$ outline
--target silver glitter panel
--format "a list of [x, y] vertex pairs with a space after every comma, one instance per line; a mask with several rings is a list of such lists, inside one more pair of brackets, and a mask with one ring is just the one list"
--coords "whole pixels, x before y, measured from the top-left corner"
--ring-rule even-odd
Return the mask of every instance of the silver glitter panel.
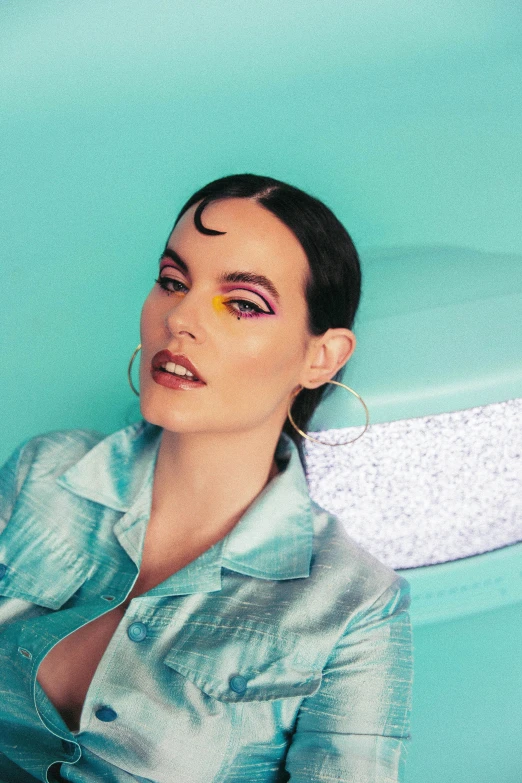
[[[441, 414], [370, 425], [365, 434], [353, 444], [333, 447], [324, 446], [305, 440], [306, 471], [311, 496], [318, 504], [338, 517], [351, 537], [380, 560], [395, 569], [410, 568], [451, 561], [490, 551], [522, 540], [522, 397], [507, 401]], [[339, 443], [357, 437], [362, 431], [362, 426], [307, 433], [329, 443]]]

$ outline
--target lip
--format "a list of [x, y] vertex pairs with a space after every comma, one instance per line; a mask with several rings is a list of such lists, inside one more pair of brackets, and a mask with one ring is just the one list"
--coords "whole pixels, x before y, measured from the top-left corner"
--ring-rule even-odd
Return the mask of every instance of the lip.
[[173, 354], [168, 350], [164, 349], [155, 354], [151, 361], [152, 370], [159, 370], [163, 363], [170, 362], [183, 366], [188, 370], [202, 383], [206, 383], [195, 366], [190, 361], [184, 354]]

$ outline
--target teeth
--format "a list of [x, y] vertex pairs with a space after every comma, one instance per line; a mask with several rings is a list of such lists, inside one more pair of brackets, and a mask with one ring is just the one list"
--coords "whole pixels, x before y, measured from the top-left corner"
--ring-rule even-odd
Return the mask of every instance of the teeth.
[[186, 375], [189, 377], [195, 377], [194, 374], [189, 371], [184, 367], [176, 364], [172, 362], [167, 362], [164, 366], [163, 364], [165, 370], [171, 373], [182, 376]]

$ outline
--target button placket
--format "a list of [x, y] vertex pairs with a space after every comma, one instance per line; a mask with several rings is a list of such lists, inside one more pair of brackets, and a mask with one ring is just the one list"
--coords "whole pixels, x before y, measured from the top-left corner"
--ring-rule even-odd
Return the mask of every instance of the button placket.
[[111, 679], [111, 667], [115, 665], [121, 646], [128, 643], [125, 637], [127, 633], [124, 622], [120, 622], [111, 637], [101, 661], [93, 676], [84, 701], [80, 726], [80, 731], [84, 730], [93, 718], [104, 723], [114, 722], [119, 716], [117, 711], [110, 705], [101, 700], [110, 694], [105, 692]]
[[144, 641], [147, 636], [147, 626], [142, 622], [137, 621], [130, 624], [127, 630], [127, 635], [131, 641], [136, 642], [140, 642]]
[[117, 713], [111, 707], [107, 706], [102, 706], [95, 711], [95, 715], [97, 719], [103, 722], [110, 722], [114, 721], [117, 717]]
[[235, 675], [230, 678], [229, 683], [230, 689], [239, 695], [243, 695], [246, 691], [247, 687], [247, 682], [246, 678], [241, 675]]

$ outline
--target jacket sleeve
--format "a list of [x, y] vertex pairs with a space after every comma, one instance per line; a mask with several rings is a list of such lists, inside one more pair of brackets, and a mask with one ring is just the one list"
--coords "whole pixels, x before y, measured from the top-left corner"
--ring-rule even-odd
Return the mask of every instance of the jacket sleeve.
[[408, 610], [410, 603], [410, 584], [398, 574], [396, 581], [387, 588], [363, 615], [354, 617], [330, 656], [324, 669], [321, 687], [314, 695], [304, 700], [299, 713], [295, 732], [287, 755], [286, 769], [292, 783], [402, 783], [404, 774], [405, 758], [411, 738], [409, 733], [413, 668], [411, 625]]
[[30, 447], [36, 445], [36, 438], [29, 438], [20, 444], [9, 457], [0, 469], [0, 534], [5, 528], [10, 518], [17, 498], [31, 464], [31, 457], [29, 457], [29, 452], [34, 452], [34, 448]]

